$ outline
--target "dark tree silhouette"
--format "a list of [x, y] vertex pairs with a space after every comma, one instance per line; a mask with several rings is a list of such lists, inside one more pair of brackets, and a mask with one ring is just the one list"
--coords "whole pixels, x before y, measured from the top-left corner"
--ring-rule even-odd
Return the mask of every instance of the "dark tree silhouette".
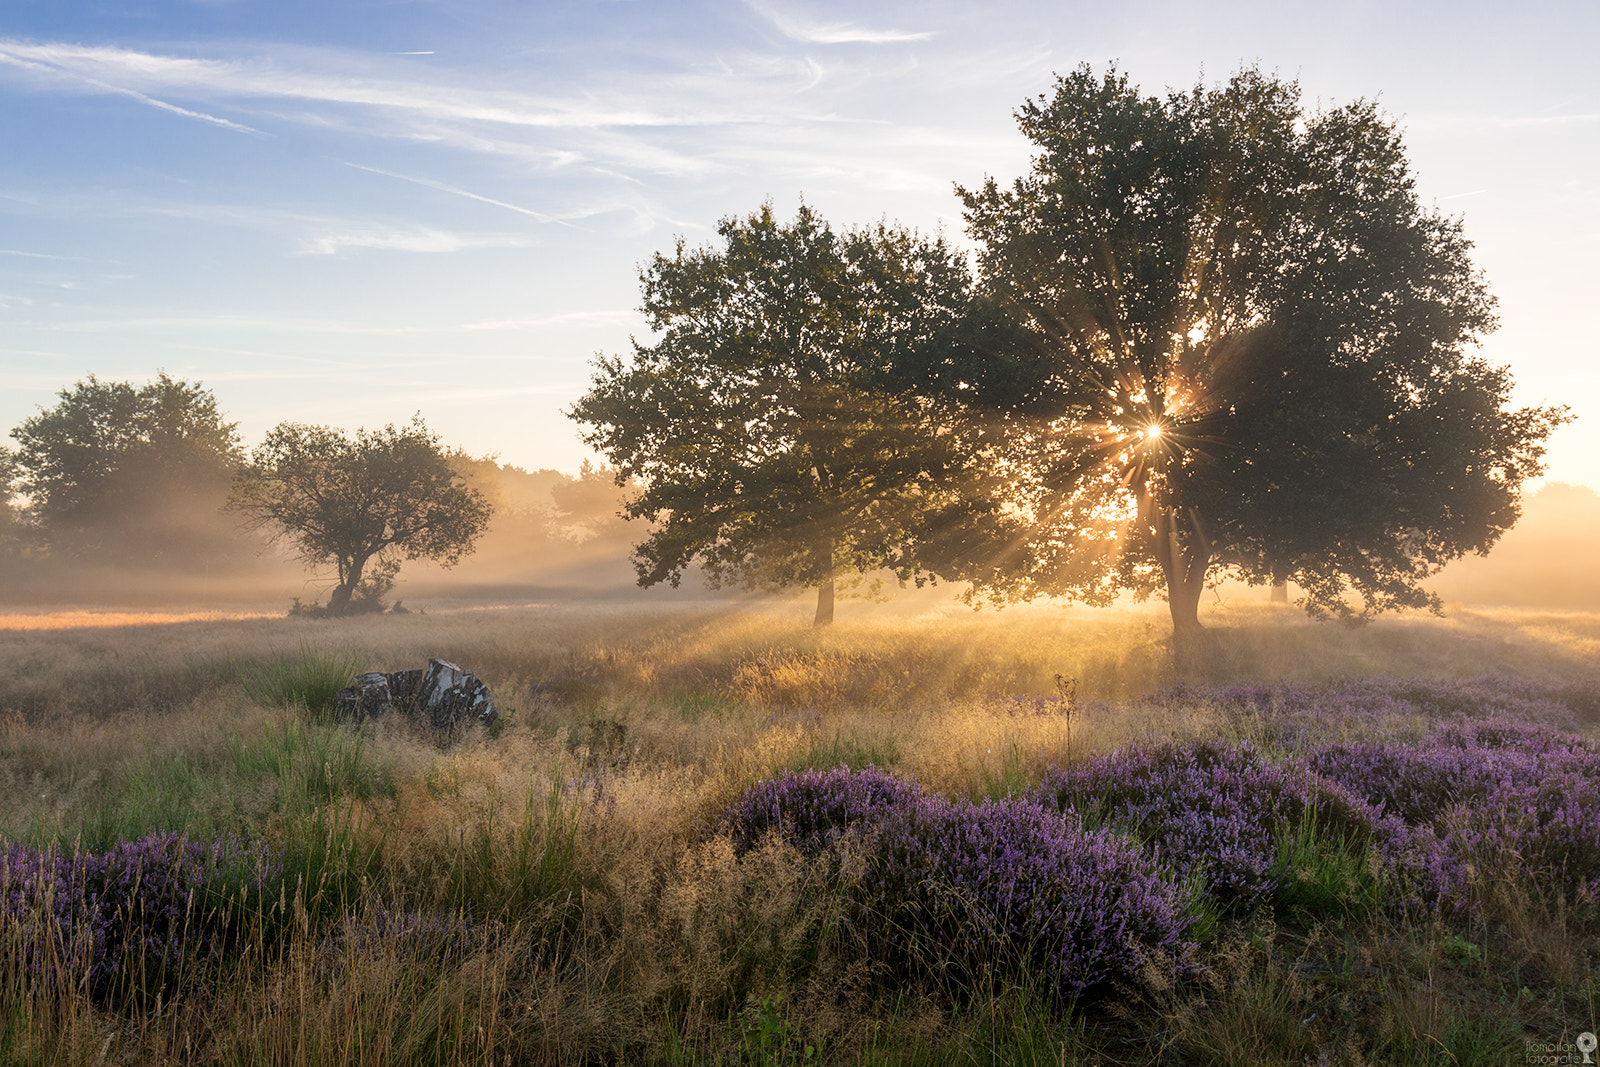
[[614, 465], [618, 485], [636, 479], [641, 489], [626, 502], [626, 515], [655, 523], [652, 534], [634, 550], [640, 585], [677, 581], [697, 561], [713, 584], [731, 581], [764, 588], [817, 587], [817, 625], [832, 621], [836, 580], [885, 567], [904, 579], [922, 574], [913, 532], [936, 512], [951, 507], [958, 473], [971, 457], [898, 375], [913, 352], [948, 332], [965, 302], [970, 278], [961, 258], [945, 245], [887, 225], [836, 233], [807, 206], [788, 224], [778, 222], [769, 204], [748, 217], [722, 220], [719, 246], [656, 256], [642, 273], [645, 315], [660, 338], [650, 345], [635, 343], [631, 359], [600, 358], [591, 389], [568, 413], [587, 428], [582, 436]]
[[1419, 583], [1451, 558], [1488, 549], [1518, 516], [1521, 483], [1542, 470], [1543, 441], [1567, 415], [1560, 407], [1509, 409], [1510, 375], [1467, 351], [1495, 325], [1493, 302], [1458, 223], [1419, 205], [1397, 127], [1368, 102], [1307, 113], [1296, 84], [1246, 69], [1221, 86], [1145, 97], [1114, 69], [1098, 76], [1086, 65], [1017, 111], [1020, 128], [1039, 149], [1029, 173], [1004, 190], [993, 180], [960, 194], [980, 250], [982, 296], [1013, 326], [994, 343], [935, 353], [948, 362], [925, 373], [932, 382], [977, 382], [998, 361], [1008, 386], [987, 401], [989, 416], [1007, 426], [1006, 466], [1027, 535], [989, 586], [1001, 598], [1064, 593], [1103, 603], [1121, 590], [1165, 591], [1180, 646], [1200, 629], [1197, 605], [1207, 580], [1226, 570], [1259, 584], [1295, 580], [1310, 611], [1360, 617], [1389, 608], [1439, 606]]
[[480, 493], [464, 485], [454, 466], [466, 457], [444, 449], [418, 416], [408, 426], [357, 432], [354, 440], [331, 428], [286, 422], [274, 427], [237, 475], [229, 507], [245, 515], [248, 523], [293, 544], [302, 560], [313, 566], [333, 566], [338, 582], [329, 599], [329, 614], [346, 614], [359, 590], [364, 601], [375, 602], [391, 587], [403, 559], [430, 558], [450, 567], [468, 553], [489, 522], [490, 508]]

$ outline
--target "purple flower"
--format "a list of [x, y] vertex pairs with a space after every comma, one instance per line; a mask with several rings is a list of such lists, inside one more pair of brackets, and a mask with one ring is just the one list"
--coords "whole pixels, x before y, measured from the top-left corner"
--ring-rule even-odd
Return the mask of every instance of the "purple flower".
[[1358, 797], [1298, 765], [1273, 765], [1248, 741], [1233, 746], [1203, 742], [1127, 748], [1051, 774], [1030, 795], [1041, 804], [1134, 835], [1182, 879], [1199, 872], [1209, 892], [1224, 906], [1249, 907], [1278, 888], [1277, 841], [1283, 830], [1314, 819], [1319, 831], [1364, 849], [1383, 833], [1377, 813]]
[[282, 864], [258, 845], [231, 838], [212, 842], [190, 841], [175, 833], [157, 834], [134, 841], [121, 842], [102, 853], [68, 853], [56, 843], [37, 850], [15, 843], [0, 849], [0, 923], [16, 931], [29, 979], [51, 988], [84, 986], [100, 1001], [144, 995], [177, 981], [185, 970], [224, 951], [230, 907], [244, 906], [282, 878]]
[[870, 768], [859, 773], [843, 769], [787, 775], [752, 788], [720, 822], [742, 850], [776, 831], [804, 851], [859, 850], [864, 864], [853, 882], [855, 924], [867, 948], [898, 971], [953, 972], [964, 980], [986, 967], [1025, 968], [1060, 994], [1076, 994], [1135, 976], [1146, 963], [1176, 971], [1186, 965], [1192, 949], [1185, 895], [1137, 845], [1105, 831], [1085, 832], [1077, 821], [1022, 800], [956, 803], [924, 793], [918, 786]]
[[739, 851], [749, 849], [769, 832], [780, 831], [795, 846], [813, 855], [829, 845], [844, 831], [871, 821], [896, 808], [915, 803], [924, 796], [920, 787], [869, 766], [859, 772], [842, 767], [833, 770], [796, 772], [753, 786], [722, 818], [717, 828], [730, 832]]

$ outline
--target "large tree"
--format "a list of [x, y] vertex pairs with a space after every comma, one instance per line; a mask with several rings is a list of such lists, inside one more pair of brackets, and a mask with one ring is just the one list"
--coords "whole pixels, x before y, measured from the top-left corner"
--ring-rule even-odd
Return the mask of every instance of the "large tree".
[[1521, 482], [1540, 471], [1543, 442], [1565, 409], [1508, 407], [1511, 377], [1469, 350], [1495, 325], [1494, 304], [1459, 223], [1419, 204], [1399, 133], [1371, 102], [1307, 112], [1296, 84], [1246, 69], [1221, 85], [1148, 97], [1114, 69], [1098, 75], [1085, 65], [1018, 110], [1018, 125], [1039, 150], [1030, 171], [1006, 190], [993, 181], [961, 192], [971, 235], [979, 241], [982, 295], [1014, 326], [999, 345], [941, 352], [940, 381], [974, 380], [996, 358], [1023, 375], [989, 410], [1008, 425], [1005, 458], [1019, 515], [1032, 529], [997, 582], [1001, 595], [1067, 594], [1103, 601], [1124, 589], [1165, 592], [1179, 641], [1199, 630], [1197, 603], [1208, 580], [1227, 570], [1253, 582], [1296, 581], [1311, 611], [1360, 616], [1391, 607], [1438, 607], [1419, 583], [1451, 558], [1488, 549], [1517, 518]]
[[642, 272], [643, 310], [658, 340], [635, 344], [630, 358], [600, 357], [591, 389], [569, 412], [586, 427], [584, 440], [608, 457], [620, 484], [635, 479], [642, 488], [625, 503], [626, 515], [654, 522], [653, 532], [634, 551], [640, 585], [677, 581], [696, 562], [714, 584], [730, 581], [766, 588], [817, 587], [817, 625], [832, 620], [836, 580], [886, 567], [904, 579], [922, 573], [913, 534], [931, 515], [956, 508], [957, 474], [971, 456], [936, 419], [934, 407], [907, 387], [902, 371], [958, 322], [971, 280], [963, 260], [946, 245], [885, 224], [837, 233], [805, 205], [790, 223], [779, 222], [769, 204], [748, 217], [724, 219], [715, 246], [656, 256]]
[[209, 543], [227, 535], [209, 523], [224, 501], [234, 468], [242, 459], [235, 423], [224, 421], [213, 394], [201, 385], [162, 374], [140, 387], [128, 382], [103, 382], [93, 375], [60, 392], [57, 404], [24, 421], [11, 434], [20, 443], [14, 458], [18, 489], [28, 498], [28, 510], [45, 538], [56, 548], [99, 557], [149, 562], [163, 555], [191, 560], [217, 546]]
[[329, 614], [347, 613], [359, 589], [375, 602], [391, 585], [403, 559], [430, 558], [450, 567], [469, 552], [488, 524], [491, 509], [480, 493], [466, 486], [456, 469], [466, 457], [446, 450], [418, 416], [407, 426], [358, 431], [353, 439], [329, 427], [284, 422], [273, 429], [237, 474], [229, 506], [246, 516], [249, 523], [291, 543], [305, 563], [333, 567], [338, 581], [328, 601]]

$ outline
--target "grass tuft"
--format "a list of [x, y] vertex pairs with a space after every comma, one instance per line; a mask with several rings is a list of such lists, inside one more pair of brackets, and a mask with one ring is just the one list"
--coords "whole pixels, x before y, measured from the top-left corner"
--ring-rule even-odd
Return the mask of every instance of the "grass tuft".
[[350, 684], [353, 678], [364, 669], [364, 658], [353, 652], [334, 652], [303, 646], [298, 654], [260, 667], [247, 667], [240, 671], [240, 680], [248, 697], [264, 706], [302, 709], [317, 717], [331, 716], [337, 693]]

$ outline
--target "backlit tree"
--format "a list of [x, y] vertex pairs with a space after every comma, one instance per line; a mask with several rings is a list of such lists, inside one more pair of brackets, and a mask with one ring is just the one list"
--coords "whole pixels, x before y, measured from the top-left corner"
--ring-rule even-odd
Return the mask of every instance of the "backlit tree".
[[329, 599], [328, 613], [338, 615], [348, 612], [359, 589], [373, 603], [390, 587], [403, 559], [430, 558], [450, 567], [468, 553], [487, 526], [491, 509], [481, 494], [465, 485], [454, 467], [466, 457], [445, 449], [418, 416], [407, 426], [358, 431], [353, 439], [332, 428], [284, 422], [273, 429], [236, 476], [230, 507], [244, 515], [248, 523], [292, 544], [306, 564], [333, 568], [338, 581]]
[[1253, 582], [1296, 581], [1311, 611], [1359, 616], [1394, 607], [1438, 607], [1419, 583], [1451, 558], [1488, 549], [1518, 516], [1520, 485], [1542, 469], [1543, 444], [1565, 409], [1508, 407], [1511, 376], [1470, 351], [1495, 324], [1494, 304], [1459, 223], [1419, 204], [1397, 128], [1369, 102], [1308, 113], [1296, 85], [1247, 69], [1222, 85], [1147, 97], [1114, 69], [1100, 76], [1084, 66], [1017, 111], [1018, 125], [1039, 150], [1028, 173], [1005, 190], [993, 180], [961, 193], [971, 234], [980, 242], [981, 292], [1015, 327], [1002, 343], [936, 353], [950, 362], [929, 377], [947, 383], [975, 380], [991, 360], [1024, 369], [1023, 380], [987, 409], [1008, 427], [1004, 467], [1028, 535], [991, 587], [1001, 597], [1064, 593], [1103, 603], [1121, 590], [1165, 592], [1179, 639], [1199, 631], [1197, 604], [1207, 581], [1227, 571]]
[[972, 457], [930, 401], [909, 387], [904, 372], [959, 321], [970, 279], [962, 259], [945, 245], [884, 224], [840, 234], [804, 205], [791, 223], [781, 223], [768, 205], [746, 218], [723, 219], [716, 246], [656, 256], [643, 272], [644, 312], [659, 339], [635, 346], [630, 358], [601, 357], [590, 390], [569, 412], [586, 427], [583, 437], [614, 466], [619, 486], [631, 478], [641, 487], [625, 504], [626, 515], [655, 524], [634, 554], [640, 585], [679, 581], [687, 567], [698, 563], [713, 583], [732, 581], [765, 588], [817, 587], [816, 624], [832, 621], [836, 580], [884, 567], [905, 579], [923, 574], [917, 530], [949, 521], [963, 507], [957, 486]]

